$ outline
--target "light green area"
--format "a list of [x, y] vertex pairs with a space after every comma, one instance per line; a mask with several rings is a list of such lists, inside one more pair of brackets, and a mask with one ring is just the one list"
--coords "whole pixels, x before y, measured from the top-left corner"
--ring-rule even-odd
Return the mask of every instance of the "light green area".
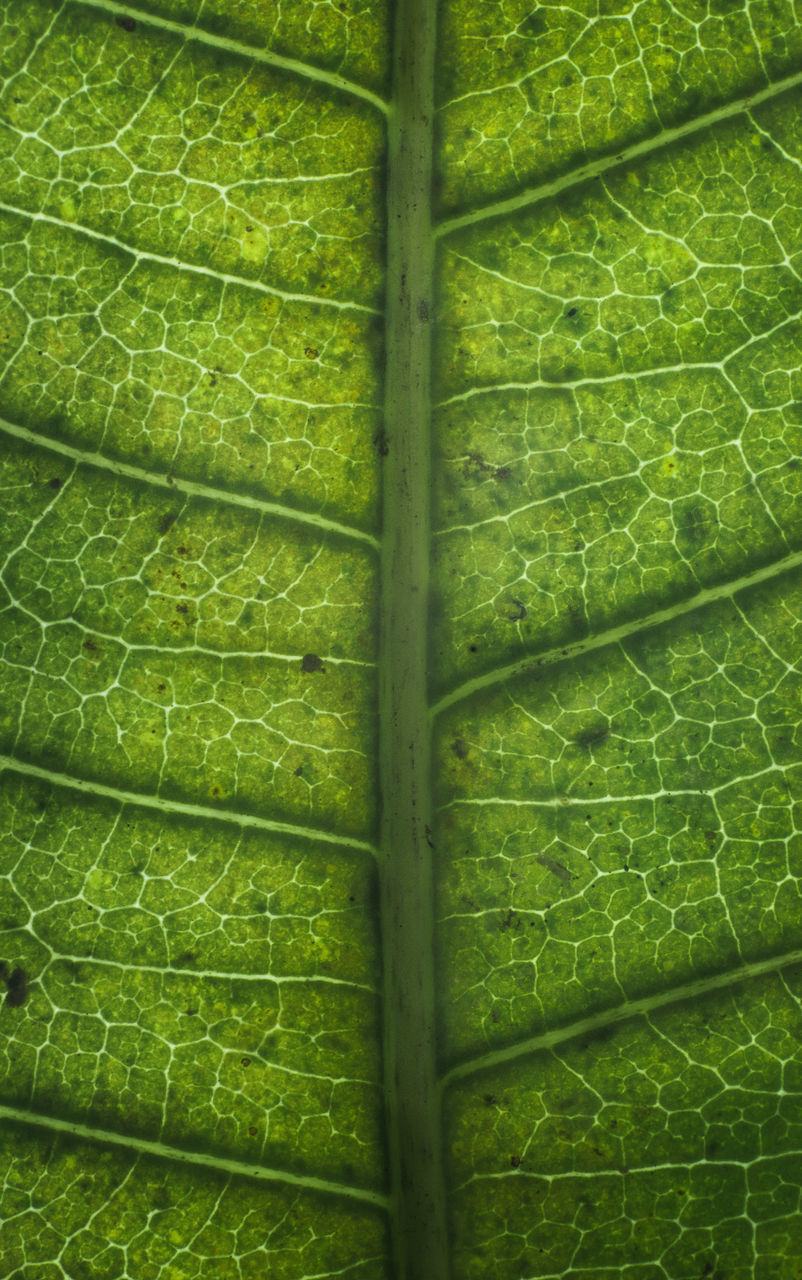
[[162, 1141], [363, 1185], [382, 1185], [381, 1102], [375, 1046], [378, 1013], [375, 884], [363, 857], [236, 829], [225, 823], [191, 821], [104, 801], [91, 801], [6, 774], [2, 794], [4, 840], [0, 860], [7, 887], [3, 905], [5, 943], [36, 984], [24, 1008], [1, 1010], [4, 1023], [14, 1014], [14, 1041], [5, 1043], [0, 1063], [4, 1101], [55, 1116]]
[[802, 643], [802, 581], [798, 572], [767, 588], [756, 589], [603, 651], [521, 678], [445, 714], [439, 722], [437, 760], [443, 806], [435, 837], [439, 854], [445, 1056], [461, 1058], [711, 972], [798, 947], [802, 900], [798, 795], [802, 776], [795, 739], [802, 714], [802, 683], [795, 668]]
[[132, 790], [226, 806], [370, 837], [375, 823], [374, 563], [370, 551], [265, 518], [144, 489], [93, 469], [75, 469], [45, 452], [8, 449], [5, 460], [6, 494], [25, 511], [30, 530], [22, 545], [11, 521], [2, 627], [4, 698], [2, 713], [2, 747], [56, 768]]
[[480, 225], [448, 239], [442, 248], [437, 428], [441, 461], [436, 501], [437, 677], [445, 684], [526, 652], [565, 643], [660, 608], [799, 547], [802, 536], [798, 442], [802, 413], [802, 359], [798, 339], [802, 254], [802, 146], [783, 136], [772, 142], [774, 120], [799, 120], [798, 95], [745, 116], [512, 219]]
[[802, 177], [799, 16], [790, 3], [536, 5], [530, 0], [443, 0], [436, 8], [421, 0], [155, 0], [147, 9], [108, 0], [0, 4], [0, 571], [0, 967], [0, 1273], [18, 1280], [593, 1280], [799, 1280], [800, 1230], [802, 531], [800, 520]]
[[33, 1267], [41, 1280], [62, 1280], [65, 1275], [87, 1280], [126, 1275], [156, 1280], [240, 1280], [262, 1280], [268, 1242], [271, 1273], [278, 1280], [307, 1280], [311, 1276], [337, 1276], [347, 1280], [386, 1280], [389, 1274], [385, 1225], [379, 1213], [293, 1187], [265, 1186], [246, 1178], [216, 1174], [199, 1176], [196, 1169], [63, 1137], [53, 1138], [39, 1130], [4, 1123], [0, 1158], [5, 1174], [3, 1265], [20, 1276]]
[[802, 12], [796, 0], [693, 0], [676, 6], [667, 0], [581, 0], [566, 7], [557, 0], [440, 0], [442, 38], [450, 53], [442, 62], [438, 81], [442, 138], [439, 196], [444, 209], [485, 204], [489, 195], [500, 196], [578, 167], [599, 154], [612, 154], [631, 143], [709, 111], [799, 70], [802, 47]]
[[634, 1021], [606, 1035], [581, 1039], [501, 1071], [484, 1073], [455, 1091], [449, 1102], [447, 1127], [456, 1191], [453, 1216], [457, 1275], [483, 1280], [491, 1266], [500, 1280], [527, 1278], [592, 1280], [611, 1270], [631, 1280], [723, 1274], [736, 1280], [790, 1280], [797, 1268], [802, 1244], [799, 1219], [802, 1061], [798, 1031], [802, 975], [798, 967]]
[[331, 309], [275, 296], [164, 263], [136, 262], [133, 255], [70, 230], [0, 213], [3, 273], [0, 300], [0, 346], [9, 358], [0, 375], [0, 393], [7, 418], [82, 447], [159, 471], [252, 492], [294, 507], [320, 511], [372, 530], [377, 520], [376, 436], [380, 420], [376, 382], [377, 334], [375, 318], [351, 309]]
[[181, 38], [156, 26], [137, 27], [134, 41], [110, 16], [68, 1], [54, 21], [43, 6], [48, 32], [33, 48], [22, 46], [20, 66], [10, 68], [0, 99], [0, 175], [5, 203], [120, 238], [131, 247], [325, 298], [374, 303], [380, 298], [382, 241], [379, 171], [382, 144], [381, 121], [371, 106], [333, 94], [330, 89]]
[[[143, 24], [160, 17], [194, 27], [211, 35], [238, 40], [254, 50], [303, 60], [313, 76], [315, 67], [339, 73], [376, 90], [385, 90], [389, 69], [387, 26], [392, 0], [272, 0], [267, 12], [263, 0], [157, 0], [141, 10]], [[141, 37], [138, 25], [130, 36]], [[126, 6], [139, 12], [140, 5]]]

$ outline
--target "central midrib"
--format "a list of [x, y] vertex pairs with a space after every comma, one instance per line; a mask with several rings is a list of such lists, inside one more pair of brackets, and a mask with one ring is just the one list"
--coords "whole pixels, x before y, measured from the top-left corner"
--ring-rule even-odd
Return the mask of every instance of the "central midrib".
[[433, 311], [434, 241], [431, 218], [436, 7], [431, 0], [397, 0], [393, 92], [388, 121], [387, 279], [385, 393], [386, 449], [383, 490], [382, 599], [379, 690], [380, 775], [382, 796], [382, 927], [384, 975], [384, 1068], [394, 1257], [397, 1280], [447, 1280], [449, 1272], [440, 1115], [435, 1053], [434, 911], [430, 837], [431, 817], [430, 738], [426, 678], [429, 613], [431, 345], [428, 320]]

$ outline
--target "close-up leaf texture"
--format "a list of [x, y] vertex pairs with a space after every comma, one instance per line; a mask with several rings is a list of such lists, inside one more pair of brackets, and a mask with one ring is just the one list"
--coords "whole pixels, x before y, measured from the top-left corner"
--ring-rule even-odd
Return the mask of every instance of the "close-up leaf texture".
[[146, 0], [0, 0], [0, 678], [0, 1280], [801, 1280], [802, 1261], [802, 7], [789, 0]]

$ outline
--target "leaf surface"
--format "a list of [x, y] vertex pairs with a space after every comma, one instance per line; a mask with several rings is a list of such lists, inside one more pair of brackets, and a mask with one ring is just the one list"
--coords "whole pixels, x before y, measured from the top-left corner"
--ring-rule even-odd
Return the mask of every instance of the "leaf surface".
[[2, 455], [0, 1112], [3, 1128], [0, 1276], [42, 1280], [231, 1279], [456, 1280], [791, 1278], [800, 1270], [802, 963], [799, 820], [802, 620], [800, 16], [789, 3], [567, 6], [506, 0], [427, 3], [154, 0], [146, 5], [8, 0], [0, 6], [0, 421]]

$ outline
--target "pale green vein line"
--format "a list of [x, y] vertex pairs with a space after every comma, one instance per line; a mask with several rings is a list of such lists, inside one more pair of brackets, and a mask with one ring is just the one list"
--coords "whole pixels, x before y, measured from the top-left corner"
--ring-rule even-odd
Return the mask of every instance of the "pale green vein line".
[[[509, 1178], [519, 1180], [535, 1179], [539, 1182], [558, 1182], [563, 1179], [570, 1180], [585, 1178], [590, 1180], [613, 1179], [620, 1183], [623, 1176], [663, 1171], [686, 1173], [694, 1169], [709, 1170], [711, 1162], [709, 1156], [698, 1159], [672, 1161], [650, 1164], [636, 1162], [627, 1165], [626, 1170], [619, 1168], [575, 1169], [565, 1169], [550, 1173], [539, 1169], [511, 1168], [498, 1171], [475, 1173], [453, 1189], [461, 1192], [471, 1184], [501, 1180]], [[788, 1150], [783, 1147], [782, 1156], [763, 1154], [750, 1159], [742, 1160], [728, 1158], [715, 1161], [716, 1170], [729, 1169], [752, 1169], [782, 1159], [797, 1158], [802, 1154], [802, 1150]], [[615, 1273], [620, 1276], [620, 1269]], [[597, 1270], [594, 1266], [594, 1276]]]
[[438, 410], [485, 395], [514, 392], [527, 392], [539, 390], [573, 390], [584, 387], [611, 384], [670, 373], [686, 374], [700, 370], [722, 370], [725, 362], [703, 361], [697, 363], [691, 362], [662, 366], [654, 366], [632, 371], [624, 370], [605, 375], [591, 375], [581, 378], [561, 380], [557, 379], [535, 379], [527, 382], [513, 381], [475, 386], [454, 394], [436, 403], [433, 407]]
[[155, 263], [166, 266], [174, 270], [203, 275], [218, 283], [254, 290], [283, 301], [334, 308], [340, 310], [355, 310], [372, 315], [381, 315], [380, 311], [364, 304], [286, 291], [265, 284], [258, 280], [238, 276], [155, 252], [141, 249], [107, 233], [101, 233], [86, 225], [53, 216], [42, 211], [25, 209], [0, 201], [0, 211], [35, 222], [39, 222], [68, 230], [93, 240], [101, 245], [112, 246], [140, 261]]
[[257, 815], [220, 809], [158, 796], [132, 792], [98, 782], [79, 778], [0, 754], [0, 769], [5, 768], [22, 775], [81, 792], [91, 796], [111, 799], [121, 803], [152, 809], [167, 814], [176, 814], [253, 828], [316, 842], [322, 842], [378, 856], [378, 849], [368, 842], [312, 828], [265, 818]]
[[364, 1202], [387, 1211], [389, 1207], [387, 1197], [380, 1193], [308, 1175], [304, 1175], [201, 1152], [186, 1151], [161, 1142], [45, 1115], [6, 1105], [0, 1103], [0, 1119], [33, 1126], [95, 1143], [111, 1144], [133, 1154], [153, 1157], [210, 1169], [216, 1172], [313, 1191]]
[[0, 430], [32, 445], [46, 449], [77, 462], [153, 486], [196, 497], [242, 507], [260, 514], [267, 514], [285, 520], [307, 524], [323, 532], [335, 534], [367, 544], [375, 551], [379, 550], [379, 541], [368, 533], [315, 513], [306, 512], [277, 503], [167, 474], [151, 471], [129, 463], [110, 459], [98, 453], [80, 449], [58, 440], [40, 435], [0, 417]]
[[341, 75], [265, 49], [259, 49], [228, 37], [210, 32], [196, 26], [180, 23], [162, 16], [156, 16], [144, 10], [110, 0], [76, 0], [82, 5], [117, 16], [129, 17], [144, 25], [166, 31], [183, 39], [205, 44], [215, 49], [294, 74], [306, 80], [315, 82], [359, 98], [369, 103], [383, 114], [388, 114], [388, 105], [379, 95]]
[[[126, 655], [139, 652], [165, 654], [173, 658], [202, 655], [224, 660], [237, 659], [260, 662], [266, 659], [287, 664], [297, 664], [302, 662], [304, 654], [278, 652], [263, 648], [254, 650], [244, 650], [216, 648], [193, 643], [177, 643], [173, 645], [164, 645], [128, 641], [124, 637], [92, 627], [73, 617], [48, 619], [41, 616], [12, 596], [13, 605], [45, 631], [56, 628], [75, 628], [80, 634], [120, 646]], [[322, 652], [315, 655], [325, 664], [333, 666], [353, 666], [363, 670], [373, 672], [377, 663], [349, 658], [332, 657]], [[186, 599], [195, 604], [192, 596], [175, 596], [174, 599]], [[13, 659], [7, 658], [8, 665], [13, 665]]]
[[529, 208], [543, 201], [557, 196], [594, 178], [600, 178], [613, 169], [661, 150], [674, 143], [716, 126], [740, 114], [765, 103], [802, 84], [802, 70], [760, 90], [732, 101], [682, 124], [650, 136], [612, 155], [607, 155], [542, 184], [533, 187], [518, 194], [467, 213], [444, 219], [435, 229], [435, 236], [443, 237], [464, 228]]
[[[359, 990], [375, 995], [377, 989], [367, 984], [330, 975], [312, 974], [300, 974], [296, 975], [183, 968], [179, 966], [143, 964], [137, 962], [121, 961], [89, 955], [80, 955], [60, 952], [50, 949], [50, 959], [45, 968], [53, 963], [65, 961], [74, 964], [83, 964], [119, 970], [125, 973], [143, 973], [180, 978], [190, 978], [202, 981], [213, 980], [218, 981], [265, 982], [279, 986], [297, 984], [321, 984]], [[40, 942], [39, 934], [34, 934]]]
[[456, 1081], [485, 1070], [503, 1066], [520, 1058], [553, 1048], [575, 1038], [604, 1030], [637, 1017], [646, 1017], [667, 1007], [737, 986], [741, 982], [775, 973], [785, 968], [802, 962], [802, 947], [783, 954], [747, 963], [726, 971], [696, 979], [684, 984], [621, 1004], [527, 1038], [513, 1045], [481, 1054], [446, 1071], [439, 1082], [442, 1090]]
[[434, 702], [429, 710], [432, 719], [447, 709], [477, 693], [490, 689], [524, 674], [537, 672], [541, 669], [614, 644], [619, 644], [659, 625], [669, 623], [718, 601], [726, 600], [747, 589], [772, 580], [802, 565], [802, 550], [797, 550], [780, 560], [772, 562], [738, 578], [704, 589], [681, 601], [581, 640], [526, 657], [468, 680]]

